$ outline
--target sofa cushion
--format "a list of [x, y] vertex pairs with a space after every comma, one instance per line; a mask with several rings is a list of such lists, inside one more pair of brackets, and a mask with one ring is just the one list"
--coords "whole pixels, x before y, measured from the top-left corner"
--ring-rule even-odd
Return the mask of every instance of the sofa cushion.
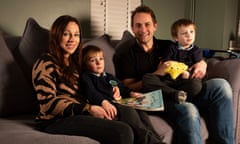
[[135, 42], [134, 39], [135, 39], [133, 35], [127, 30], [125, 31], [124, 31], [121, 39], [115, 47], [115, 49], [118, 49], [124, 47], [124, 46], [129, 44]]
[[94, 45], [100, 48], [104, 51], [105, 59], [105, 71], [114, 75], [115, 75], [114, 64], [113, 66], [112, 58], [114, 53], [114, 49], [110, 42], [110, 36], [106, 34], [105, 34], [101, 36], [88, 41], [84, 43], [83, 48], [89, 45]]
[[29, 18], [26, 23], [26, 24], [22, 38], [20, 42], [18, 51], [15, 53], [18, 61], [25, 74], [29, 81], [30, 79], [31, 81], [31, 75], [32, 67], [35, 62], [40, 55], [44, 52], [45, 52], [48, 47], [49, 35], [49, 31], [46, 29], [40, 26], [33, 18]]
[[211, 59], [207, 59], [208, 66], [207, 73], [207, 79], [216, 78], [223, 78], [227, 80], [231, 86], [232, 87], [233, 95], [233, 100], [234, 118], [234, 123], [237, 130], [236, 133], [236, 137], [240, 137], [240, 134], [238, 130], [240, 129], [240, 124], [239, 122], [240, 118], [239, 111], [240, 107], [239, 100], [240, 92], [239, 88], [240, 84], [240, 78], [239, 73], [240, 75], [240, 69], [239, 64], [240, 66], [240, 60], [239, 58], [229, 59], [224, 59], [226, 60], [215, 58], [209, 58]]
[[[135, 39], [133, 35], [128, 31], [126, 31], [128, 30], [124, 31], [121, 39], [115, 47], [115, 51], [116, 50], [114, 55], [113, 58], [113, 63], [118, 63], [115, 61], [119, 58], [117, 57], [122, 57], [122, 50], [124, 53], [125, 49], [129, 49], [127, 48], [131, 47], [131, 45], [135, 44]], [[122, 79], [119, 74], [119, 70], [120, 71], [122, 70], [117, 68], [120, 68], [114, 65], [115, 71], [116, 73], [115, 74], [117, 78], [121, 80]]]
[[1, 128], [0, 134], [1, 144], [100, 144], [100, 143], [93, 139], [87, 137], [81, 136], [68, 135], [58, 134], [51, 134], [35, 130], [35, 129], [31, 126], [35, 124], [32, 120], [35, 118], [31, 117], [27, 119], [25, 117], [18, 120], [13, 120], [1, 119], [0, 117], [0, 130]]
[[0, 88], [0, 117], [7, 116], [21, 114], [31, 114], [36, 112], [37, 108], [36, 101], [32, 95], [30, 86], [28, 85], [20, 68], [14, 59], [14, 58], [11, 52], [8, 48], [1, 34], [0, 37]]
[[4, 36], [5, 41], [8, 48], [9, 49], [13, 52], [17, 49], [18, 49], [19, 43], [20, 45], [21, 37], [22, 36], [18, 36], [6, 35], [8, 36]]

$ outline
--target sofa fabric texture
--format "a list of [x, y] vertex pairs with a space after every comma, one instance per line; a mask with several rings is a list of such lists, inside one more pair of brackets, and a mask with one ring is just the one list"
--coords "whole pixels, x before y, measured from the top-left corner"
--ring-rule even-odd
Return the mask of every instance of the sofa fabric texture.
[[[34, 127], [34, 118], [38, 111], [38, 106], [35, 93], [32, 87], [31, 78], [31, 73], [32, 67], [36, 59], [44, 52], [45, 52], [48, 46], [48, 30], [40, 26], [33, 18], [29, 18], [26, 23], [26, 24], [22, 37], [6, 35], [0, 32], [0, 75], [1, 73], [0, 82], [0, 138], [1, 144], [8, 144], [12, 143], [19, 144], [27, 143], [46, 144], [77, 144], [81, 143], [88, 144], [99, 144], [99, 142], [89, 138], [81, 136], [53, 135], [38, 131]], [[239, 136], [240, 124], [240, 115], [239, 111], [240, 105], [239, 101], [240, 83], [240, 59], [221, 59], [211, 58], [207, 59], [208, 65], [207, 74], [207, 78], [214, 78], [218, 77], [225, 78], [232, 86], [234, 97], [233, 96], [236, 143], [240, 144]], [[105, 34], [99, 37], [88, 40], [84, 40], [83, 48], [88, 45], [96, 45], [102, 48], [105, 53], [106, 71], [115, 75], [114, 65], [112, 61], [113, 54], [120, 44], [127, 42], [131, 43], [134, 38], [130, 32], [125, 31], [121, 40], [111, 40], [111, 36]], [[170, 123], [165, 119], [164, 115], [160, 116], [150, 116], [150, 119], [155, 129], [159, 135], [164, 136], [164, 141], [168, 144], [170, 144], [174, 136], [174, 131], [172, 128]], [[208, 136], [208, 133], [204, 119], [201, 120], [201, 131], [203, 139], [206, 140]]]
[[34, 107], [36, 107], [36, 103], [34, 103], [34, 97], [33, 97], [31, 89], [24, 76], [24, 74], [22, 70], [15, 59], [14, 56], [10, 50], [7, 46], [4, 39], [1, 34], [0, 39], [0, 58], [1, 56], [0, 65], [0, 75], [1, 73], [0, 82], [0, 116], [6, 116], [28, 114], [32, 114], [34, 111]]

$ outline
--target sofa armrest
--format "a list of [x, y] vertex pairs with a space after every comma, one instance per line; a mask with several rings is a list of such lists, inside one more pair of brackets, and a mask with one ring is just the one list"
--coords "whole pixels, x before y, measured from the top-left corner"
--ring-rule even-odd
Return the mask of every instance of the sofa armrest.
[[[208, 79], [213, 78], [223, 78], [227, 80], [231, 85], [233, 89], [233, 91], [238, 92], [240, 88], [240, 59], [223, 59], [211, 58], [207, 60], [208, 67], [207, 70], [207, 74], [206, 78]], [[236, 90], [238, 91], [235, 91]]]
[[207, 59], [208, 66], [207, 71], [207, 79], [214, 78], [223, 78], [227, 80], [230, 84], [232, 88], [233, 92], [233, 100], [234, 116], [235, 132], [236, 140], [239, 141], [240, 137], [240, 94], [240, 59], [237, 58], [233, 59], [225, 59], [209, 58], [211, 59]]

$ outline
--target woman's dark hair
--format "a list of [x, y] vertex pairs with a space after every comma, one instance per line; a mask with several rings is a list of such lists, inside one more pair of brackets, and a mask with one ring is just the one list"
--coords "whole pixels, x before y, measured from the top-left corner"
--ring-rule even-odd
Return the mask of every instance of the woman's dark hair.
[[153, 10], [147, 6], [142, 5], [138, 7], [133, 11], [132, 10], [131, 21], [131, 26], [133, 26], [133, 22], [134, 16], [138, 13], [146, 13], [151, 15], [153, 22], [154, 23], [156, 24], [157, 22], [156, 17]]
[[[82, 48], [82, 38], [81, 29], [79, 21], [75, 18], [71, 16], [67, 15], [63, 15], [63, 16], [58, 17], [54, 22], [52, 26], [50, 31], [49, 42], [49, 53], [55, 57], [56, 62], [60, 67], [60, 69], [63, 74], [63, 78], [68, 81], [70, 82], [74, 82], [75, 80], [74, 72], [78, 71], [80, 73], [81, 66]], [[60, 45], [64, 31], [69, 22], [74, 22], [78, 25], [80, 33], [80, 41], [78, 46], [76, 50], [69, 58], [69, 65], [67, 65], [64, 61], [64, 52]]]

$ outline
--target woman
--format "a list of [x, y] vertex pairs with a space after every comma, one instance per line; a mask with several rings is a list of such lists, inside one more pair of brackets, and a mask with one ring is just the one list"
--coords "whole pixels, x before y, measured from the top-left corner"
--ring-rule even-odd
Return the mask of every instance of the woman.
[[81, 31], [79, 23], [76, 19], [70, 16], [59, 16], [53, 24], [50, 33], [50, 37], [49, 52], [38, 59], [33, 68], [32, 77], [34, 87], [36, 91], [38, 100], [40, 105], [40, 110], [39, 115], [35, 118], [38, 122], [38, 127], [45, 132], [56, 134], [77, 135], [90, 137], [97, 140], [102, 143], [117, 143], [121, 144], [126, 143], [130, 144], [133, 143], [133, 133], [130, 127], [124, 123], [116, 121], [108, 121], [109, 117], [102, 107], [88, 104], [84, 98], [79, 93], [78, 81], [80, 69], [81, 68], [80, 61], [82, 48], [81, 37]]
[[[70, 16], [64, 15], [55, 20], [50, 31], [50, 41], [48, 52], [36, 61], [32, 73], [32, 80], [40, 106], [40, 111], [36, 119], [38, 123], [38, 128], [43, 131], [54, 134], [76, 135], [89, 137], [105, 144], [130, 144], [137, 143], [134, 139], [134, 132], [131, 126], [127, 122], [115, 121], [113, 117], [108, 114], [101, 106], [94, 105], [90, 105], [85, 98], [80, 94], [79, 79], [81, 68], [81, 55], [82, 51], [81, 32], [80, 25], [76, 18]], [[139, 120], [139, 117], [131, 116], [131, 119], [129, 116], [125, 116], [126, 121], [132, 121]], [[149, 139], [141, 138], [144, 141], [149, 141]]]

